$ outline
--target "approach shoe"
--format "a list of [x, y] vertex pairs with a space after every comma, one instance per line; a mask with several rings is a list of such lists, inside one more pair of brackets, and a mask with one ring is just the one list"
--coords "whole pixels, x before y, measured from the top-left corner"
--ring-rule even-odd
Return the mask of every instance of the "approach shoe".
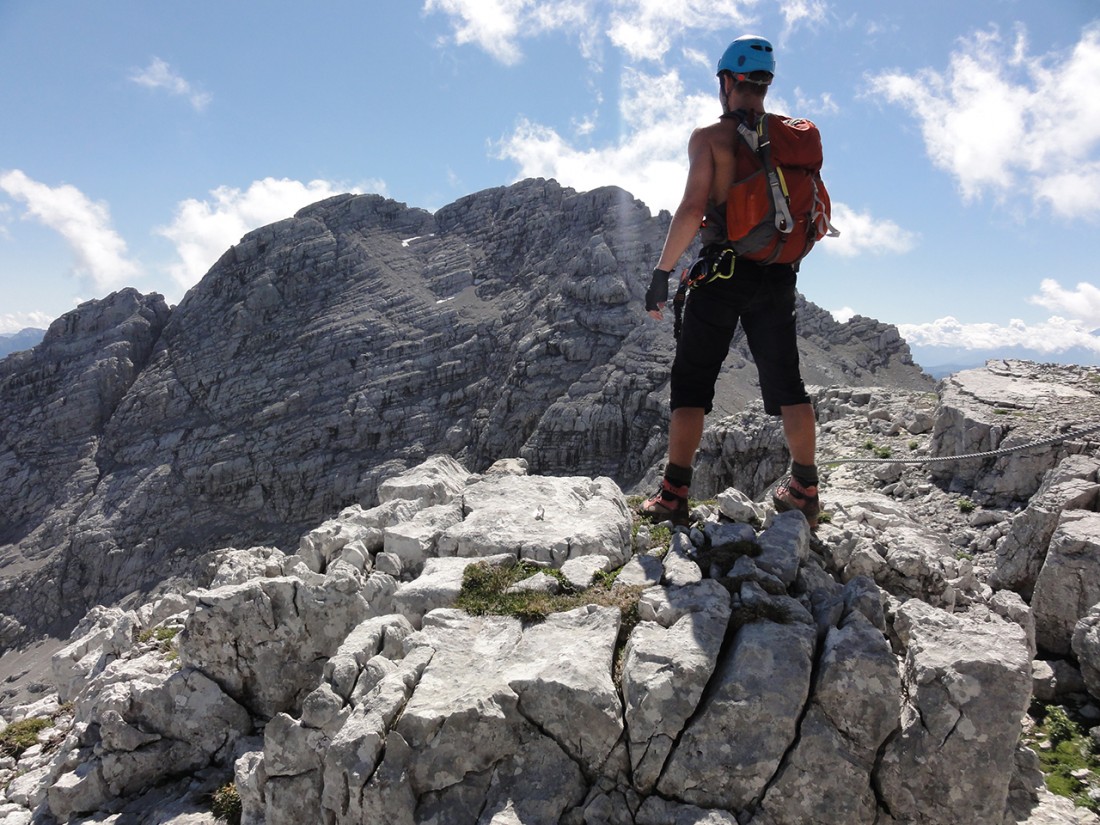
[[668, 479], [664, 477], [656, 494], [639, 506], [638, 513], [657, 522], [668, 520], [676, 524], [688, 524], [690, 520], [689, 506], [688, 501], [689, 487], [673, 485]]
[[805, 486], [792, 476], [789, 476], [778, 484], [773, 494], [773, 504], [779, 512], [798, 510], [803, 513], [811, 529], [816, 528], [820, 511], [820, 505], [817, 485]]

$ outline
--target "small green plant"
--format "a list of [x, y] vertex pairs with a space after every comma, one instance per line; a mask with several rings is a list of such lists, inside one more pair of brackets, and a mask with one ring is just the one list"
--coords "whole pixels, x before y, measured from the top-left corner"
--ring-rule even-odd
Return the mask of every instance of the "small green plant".
[[1078, 806], [1100, 813], [1100, 805], [1086, 794], [1089, 784], [1095, 784], [1100, 776], [1100, 759], [1092, 752], [1091, 741], [1063, 707], [1055, 705], [1045, 706], [1035, 703], [1030, 712], [1036, 723], [1034, 735], [1039, 745], [1036, 749], [1048, 789], [1053, 793], [1069, 798]]
[[240, 797], [235, 785], [231, 782], [217, 789], [212, 796], [212, 806], [211, 810], [217, 820], [226, 822], [230, 825], [240, 825], [242, 814], [242, 805]]
[[161, 652], [165, 654], [171, 659], [175, 659], [178, 654], [176, 652], [172, 642], [180, 631], [180, 627], [173, 627], [159, 626], [154, 628], [149, 628], [139, 633], [138, 638], [139, 643], [146, 643], [152, 641], [159, 642], [158, 647]]
[[887, 446], [881, 447], [875, 447], [874, 452], [875, 456], [882, 459], [886, 459], [891, 457], [892, 453], [891, 448]]
[[1066, 741], [1071, 741], [1080, 734], [1078, 727], [1069, 717], [1065, 710], [1059, 706], [1050, 706], [1047, 711], [1045, 721], [1045, 726], [1051, 742], [1055, 746]]
[[869, 451], [874, 450], [876, 446], [872, 440], [869, 439], [864, 442], [862, 446], [864, 450], [868, 450]]
[[[526, 622], [539, 622], [553, 612], [561, 612], [588, 604], [620, 607], [625, 612], [640, 594], [640, 588], [632, 587], [612, 588], [615, 573], [597, 577], [590, 588], [576, 593], [560, 570], [544, 568], [523, 561], [509, 568], [491, 566], [481, 561], [466, 568], [456, 606], [474, 615], [512, 615]], [[561, 585], [561, 591], [558, 595], [530, 591], [506, 593], [512, 585], [539, 572], [556, 577]]]
[[960, 550], [955, 553], [954, 559], [962, 561], [963, 560], [972, 561], [975, 557], [970, 553], [964, 550]]
[[832, 520], [832, 513], [827, 511], [821, 511], [818, 516], [818, 524], [830, 524]]
[[977, 506], [973, 501], [966, 497], [964, 497], [959, 499], [957, 505], [960, 512], [966, 514], [973, 512]]
[[37, 744], [37, 734], [53, 725], [49, 718], [31, 718], [17, 721], [10, 724], [0, 735], [0, 754], [18, 759], [29, 748]]
[[915, 440], [910, 440], [907, 445], [908, 449], [911, 451], [916, 451], [919, 447], [919, 443]]
[[665, 552], [670, 548], [672, 537], [672, 531], [667, 526], [655, 525], [650, 530], [651, 547], [663, 547]]

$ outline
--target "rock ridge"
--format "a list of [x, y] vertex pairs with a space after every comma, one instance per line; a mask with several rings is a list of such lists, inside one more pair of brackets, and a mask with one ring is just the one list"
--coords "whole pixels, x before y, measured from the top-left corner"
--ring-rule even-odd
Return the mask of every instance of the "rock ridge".
[[[4, 421], [0, 449], [0, 652], [46, 634], [62, 638], [93, 605], [138, 602], [174, 579], [196, 581], [204, 554], [227, 544], [285, 546], [315, 522], [350, 504], [372, 502], [380, 481], [441, 451], [481, 471], [499, 458], [522, 456], [536, 474], [606, 476], [627, 487], [639, 482], [664, 453], [670, 340], [667, 327], [649, 323], [640, 308], [645, 273], [661, 245], [669, 222], [617, 187], [578, 192], [541, 178], [475, 193], [431, 214], [375, 195], [340, 195], [304, 208], [293, 217], [248, 233], [170, 312], [160, 297], [125, 290], [58, 319], [41, 345], [0, 361]], [[864, 319], [842, 325], [805, 301], [800, 306], [804, 354], [814, 379], [929, 387], [894, 328]], [[738, 410], [757, 390], [743, 342], [737, 342], [720, 383], [718, 410]]]

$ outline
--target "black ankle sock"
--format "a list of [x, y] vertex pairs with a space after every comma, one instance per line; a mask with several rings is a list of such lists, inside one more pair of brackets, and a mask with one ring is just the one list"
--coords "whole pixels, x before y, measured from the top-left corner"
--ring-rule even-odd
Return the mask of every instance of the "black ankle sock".
[[670, 463], [665, 467], [664, 476], [673, 486], [690, 486], [693, 472], [691, 467], [684, 467], [680, 465]]
[[803, 465], [792, 460], [791, 467], [791, 475], [801, 484], [806, 487], [813, 486], [817, 486], [819, 482], [816, 465]]

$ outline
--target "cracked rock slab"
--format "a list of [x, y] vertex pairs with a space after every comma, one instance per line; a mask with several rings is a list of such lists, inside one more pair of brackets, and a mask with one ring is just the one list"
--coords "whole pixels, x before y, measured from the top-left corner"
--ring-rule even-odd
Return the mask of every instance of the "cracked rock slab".
[[998, 822], [1005, 809], [1022, 717], [1031, 698], [1030, 663], [1024, 631], [1018, 625], [997, 619], [982, 621], [949, 613], [914, 599], [900, 606], [895, 623], [907, 645], [903, 674], [903, 693], [909, 698], [902, 712], [901, 732], [887, 745], [876, 775], [883, 804], [897, 821], [945, 825], [967, 822]]

